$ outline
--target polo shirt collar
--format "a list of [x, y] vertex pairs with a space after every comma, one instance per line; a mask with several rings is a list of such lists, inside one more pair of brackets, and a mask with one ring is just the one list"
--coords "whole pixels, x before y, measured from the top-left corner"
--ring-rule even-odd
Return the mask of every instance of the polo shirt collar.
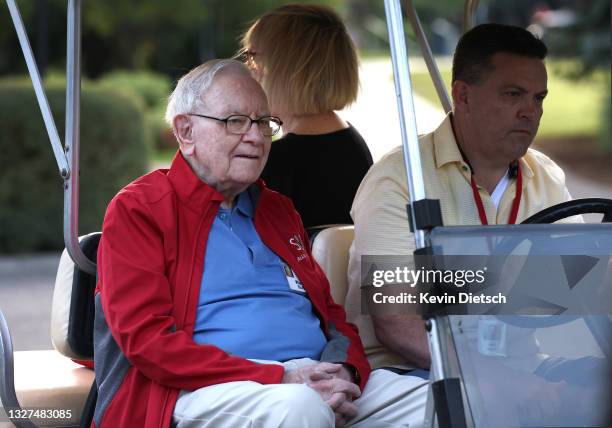
[[534, 172], [533, 170], [525, 159], [524, 157], [523, 157], [519, 159], [519, 161], [521, 165], [521, 169], [523, 177], [523, 178], [530, 179], [534, 176]]
[[[439, 168], [449, 163], [456, 162], [460, 164], [464, 162], [462, 155], [460, 151], [453, 131], [451, 119], [452, 113], [448, 113], [445, 118], [434, 132], [433, 135], [433, 141], [436, 167]], [[523, 177], [529, 179], [533, 177], [534, 173], [532, 169], [522, 156], [519, 160], [521, 167]]]
[[451, 113], [449, 113], [434, 132], [433, 135], [433, 141], [436, 167], [439, 168], [449, 163], [457, 162], [462, 163], [463, 159], [455, 138], [451, 122]]
[[238, 195], [235, 207], [235, 209], [239, 211], [244, 215], [248, 217], [252, 218], [254, 213], [253, 203], [251, 199], [250, 193], [247, 189]]

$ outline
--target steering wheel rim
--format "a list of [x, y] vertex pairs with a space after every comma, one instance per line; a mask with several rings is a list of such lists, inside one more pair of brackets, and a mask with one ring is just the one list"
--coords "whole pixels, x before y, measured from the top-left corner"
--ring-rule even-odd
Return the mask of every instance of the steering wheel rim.
[[[583, 198], [569, 201], [552, 206], [537, 213], [524, 220], [521, 224], [549, 224], [572, 216], [584, 214], [603, 214], [602, 223], [612, 222], [612, 200], [603, 198]], [[579, 316], [538, 316], [538, 317], [519, 315], [515, 315], [511, 317], [505, 317], [505, 322], [518, 327], [527, 328], [545, 328], [563, 324], [574, 320], [580, 318]]]
[[612, 199], [598, 198], [583, 198], [569, 201], [552, 206], [537, 213], [524, 220], [521, 224], [544, 224], [553, 223], [560, 220], [577, 215], [593, 213], [594, 214], [604, 214], [602, 223], [612, 222]]

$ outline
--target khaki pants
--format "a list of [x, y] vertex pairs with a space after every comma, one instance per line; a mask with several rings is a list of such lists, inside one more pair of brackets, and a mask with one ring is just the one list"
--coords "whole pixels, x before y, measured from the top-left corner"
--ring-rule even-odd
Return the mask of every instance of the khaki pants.
[[[204, 387], [192, 392], [182, 391], [176, 404], [173, 416], [173, 424], [178, 428], [274, 428], [278, 427], [295, 428], [322, 428], [334, 426], [334, 414], [330, 407], [322, 400], [317, 392], [303, 384], [282, 384], [264, 385], [250, 381], [238, 381]], [[399, 427], [422, 428], [429, 381], [414, 376], [399, 375], [383, 369], [373, 371], [360, 398], [354, 401], [358, 408], [358, 415], [348, 422], [347, 427], [364, 428], [382, 428]], [[317, 362], [309, 359], [299, 359], [281, 363], [289, 371]]]

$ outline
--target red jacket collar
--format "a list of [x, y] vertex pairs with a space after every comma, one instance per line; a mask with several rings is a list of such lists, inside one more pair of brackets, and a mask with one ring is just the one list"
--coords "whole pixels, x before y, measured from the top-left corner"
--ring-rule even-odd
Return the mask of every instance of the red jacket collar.
[[193, 171], [178, 149], [169, 170], [167, 176], [178, 197], [182, 204], [197, 212], [202, 212], [206, 207], [208, 202], [215, 201], [223, 202], [223, 195], [201, 180]]

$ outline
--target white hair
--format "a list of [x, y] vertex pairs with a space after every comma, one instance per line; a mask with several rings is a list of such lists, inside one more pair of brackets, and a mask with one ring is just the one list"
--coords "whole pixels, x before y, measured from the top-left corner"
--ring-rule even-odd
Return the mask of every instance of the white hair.
[[242, 63], [234, 59], [215, 59], [206, 62], [196, 67], [180, 78], [174, 90], [169, 97], [165, 115], [166, 122], [172, 127], [174, 117], [178, 115], [192, 112], [203, 105], [205, 92], [210, 88], [217, 73], [225, 69], [232, 70], [250, 77], [252, 77], [247, 67]]

